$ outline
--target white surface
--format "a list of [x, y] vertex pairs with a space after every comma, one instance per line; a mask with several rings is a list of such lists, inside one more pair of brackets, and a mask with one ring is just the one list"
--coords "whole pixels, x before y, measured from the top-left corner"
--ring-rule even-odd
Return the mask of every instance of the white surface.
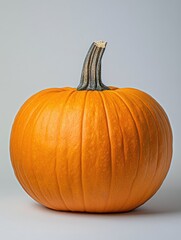
[[53, 211], [42, 206], [36, 203], [30, 198], [26, 194], [17, 184], [14, 189], [10, 191], [7, 189], [1, 197], [0, 212], [0, 235], [5, 237], [0, 239], [26, 240], [37, 240], [42, 239], [46, 240], [53, 239], [81, 240], [83, 239], [90, 240], [94, 239], [99, 240], [121, 240], [119, 239], [130, 240], [148, 240], [159, 239], [164, 240], [177, 239], [181, 239], [181, 195], [180, 188], [175, 185], [172, 177], [175, 175], [171, 170], [171, 174], [167, 178], [164, 185], [155, 196], [144, 205], [136, 210], [128, 213], [104, 214], [95, 214], [77, 213]]

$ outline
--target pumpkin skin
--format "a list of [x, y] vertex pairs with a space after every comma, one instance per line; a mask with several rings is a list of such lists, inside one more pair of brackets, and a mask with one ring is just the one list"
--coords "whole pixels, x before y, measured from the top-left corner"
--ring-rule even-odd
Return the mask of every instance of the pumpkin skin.
[[170, 166], [172, 154], [172, 131], [167, 115], [159, 104], [149, 95], [137, 89], [129, 88], [120, 88], [110, 87], [110, 90], [98, 91], [79, 91], [74, 88], [53, 88], [44, 90], [34, 95], [27, 100], [20, 109], [14, 121], [11, 133], [10, 144], [10, 155], [16, 177], [24, 189], [34, 200], [47, 207], [55, 210], [89, 212], [123, 212], [132, 210], [141, 205], [156, 193], [166, 176]]

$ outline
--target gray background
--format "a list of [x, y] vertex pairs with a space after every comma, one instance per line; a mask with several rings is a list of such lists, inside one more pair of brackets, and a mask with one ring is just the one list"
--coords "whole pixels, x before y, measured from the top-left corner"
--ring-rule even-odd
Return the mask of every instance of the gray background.
[[[181, 0], [117, 0], [106, 1], [98, 0], [87, 1], [79, 0], [75, 1], [65, 0], [0, 0], [0, 134], [0, 239], [9, 239], [95, 239], [164, 239], [181, 238], [181, 181], [180, 170], [181, 166], [180, 134], [181, 110], [180, 106], [181, 56]], [[103, 79], [105, 84], [121, 87], [135, 87], [147, 92], [157, 99], [167, 112], [173, 129], [174, 139], [174, 153], [171, 168], [163, 185], [157, 194], [143, 206], [133, 212], [125, 214], [82, 214], [55, 212], [41, 207], [24, 193], [14, 176], [9, 157], [9, 135], [14, 116], [24, 101], [34, 93], [43, 89], [51, 87], [78, 86], [83, 61], [90, 44], [95, 40], [106, 40], [108, 44], [103, 61]]]

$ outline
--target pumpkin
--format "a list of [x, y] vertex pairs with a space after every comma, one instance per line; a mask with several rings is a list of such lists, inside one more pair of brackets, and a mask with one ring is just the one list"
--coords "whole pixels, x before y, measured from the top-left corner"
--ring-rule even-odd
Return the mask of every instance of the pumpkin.
[[12, 164], [16, 177], [24, 189], [34, 200], [47, 207], [55, 210], [87, 212], [124, 212], [132, 210], [141, 205], [156, 193], [166, 176], [170, 166], [172, 154], [172, 130], [167, 115], [158, 102], [145, 92], [132, 88], [126, 88], [108, 87], [103, 84], [101, 78], [101, 61], [107, 42], [99, 41], [92, 44], [84, 61], [80, 84], [77, 89], [69, 87], [61, 88], [52, 88], [41, 91], [29, 98], [20, 109], [13, 123], [10, 141], [10, 152]]

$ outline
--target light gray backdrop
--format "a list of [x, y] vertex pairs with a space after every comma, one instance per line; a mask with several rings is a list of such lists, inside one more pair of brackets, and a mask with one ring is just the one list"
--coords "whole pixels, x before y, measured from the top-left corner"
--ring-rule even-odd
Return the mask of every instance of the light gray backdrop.
[[[181, 222], [181, 163], [180, 159], [181, 155], [180, 137], [181, 107], [180, 93], [181, 85], [181, 0], [175, 0], [94, 0], [90, 1], [82, 0], [0, 0], [0, 148], [0, 233], [3, 239], [51, 239], [93, 239], [146, 239], [162, 239], [181, 238], [181, 231], [179, 226]], [[127, 214], [107, 215], [94, 215], [63, 213], [52, 212], [38, 206], [23, 191], [14, 177], [9, 157], [9, 136], [13, 119], [19, 108], [28, 97], [40, 90], [51, 87], [77, 86], [80, 78], [81, 69], [85, 55], [93, 40], [106, 40], [108, 44], [103, 61], [102, 75], [105, 84], [121, 87], [135, 87], [147, 92], [159, 101], [168, 114], [173, 129], [174, 141], [174, 151], [173, 160], [170, 171], [160, 191], [146, 204], [135, 212]]]

